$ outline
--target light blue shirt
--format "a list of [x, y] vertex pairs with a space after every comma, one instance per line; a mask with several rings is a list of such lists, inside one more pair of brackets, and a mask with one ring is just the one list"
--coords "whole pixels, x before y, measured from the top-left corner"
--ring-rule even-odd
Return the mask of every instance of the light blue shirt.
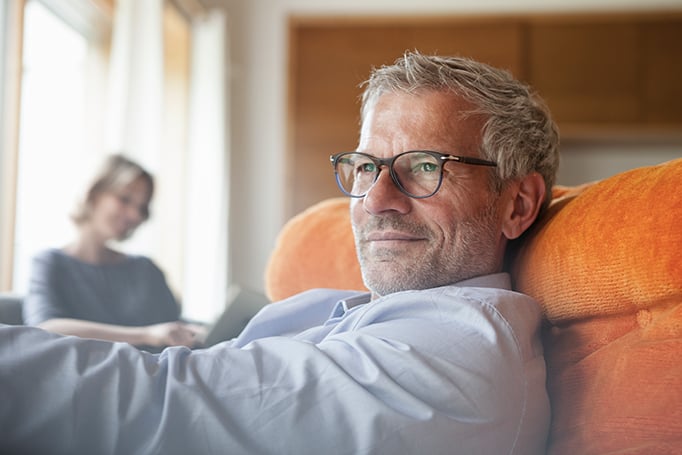
[[549, 423], [549, 408], [545, 385], [545, 366], [538, 334], [540, 318], [539, 306], [528, 297], [509, 290], [509, 276], [498, 274], [430, 290], [401, 292], [370, 301], [367, 295], [343, 291], [313, 290], [269, 306], [256, 315], [238, 338], [204, 350], [169, 348], [159, 355], [147, 354], [125, 344], [56, 336], [34, 328], [5, 326], [0, 331], [0, 453], [7, 449], [31, 453], [214, 454], [508, 454], [542, 454]]

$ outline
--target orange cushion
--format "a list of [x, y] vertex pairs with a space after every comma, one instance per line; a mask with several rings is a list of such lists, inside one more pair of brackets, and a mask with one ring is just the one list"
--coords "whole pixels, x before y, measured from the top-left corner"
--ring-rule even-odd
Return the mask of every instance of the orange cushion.
[[356, 256], [349, 214], [349, 198], [341, 197], [326, 200], [312, 206], [287, 222], [280, 233], [266, 268], [265, 277], [265, 293], [273, 301], [278, 301], [295, 294], [313, 288], [355, 289], [360, 290], [365, 289], [361, 276], [359, 264]]
[[548, 387], [552, 403], [553, 417], [548, 454], [657, 454], [678, 453], [682, 443], [682, 225], [682, 158], [656, 166], [636, 169], [578, 189], [559, 192], [550, 209], [522, 240], [511, 269], [516, 288], [536, 298], [543, 307], [548, 323], [543, 335], [548, 369]]

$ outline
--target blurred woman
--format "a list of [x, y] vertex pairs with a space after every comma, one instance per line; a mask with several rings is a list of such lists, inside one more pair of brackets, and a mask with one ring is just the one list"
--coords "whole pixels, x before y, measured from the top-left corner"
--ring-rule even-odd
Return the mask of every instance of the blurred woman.
[[112, 155], [107, 160], [87, 191], [83, 201], [72, 216], [79, 232], [73, 242], [60, 249], [49, 249], [38, 254], [33, 261], [29, 290], [24, 307], [24, 322], [60, 334], [125, 342], [145, 348], [160, 348], [171, 345], [193, 346], [199, 343], [203, 332], [203, 327], [179, 322], [180, 308], [167, 284], [162, 272], [148, 257], [126, 254], [111, 248], [109, 242], [127, 239], [149, 216], [149, 207], [154, 189], [153, 177], [138, 164], [120, 155]]

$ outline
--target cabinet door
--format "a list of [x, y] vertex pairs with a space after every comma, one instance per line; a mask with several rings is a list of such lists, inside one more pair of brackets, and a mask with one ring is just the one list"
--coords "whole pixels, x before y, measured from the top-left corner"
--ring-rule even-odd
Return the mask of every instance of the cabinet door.
[[679, 131], [682, 120], [682, 19], [672, 19], [653, 22], [646, 22], [641, 25], [641, 54], [640, 69], [642, 80], [641, 88], [642, 92], [642, 122], [650, 126], [671, 126], [676, 124]]
[[634, 123], [638, 118], [638, 62], [636, 51], [637, 45], [637, 28], [635, 22], [584, 21], [547, 21], [540, 23], [530, 23], [529, 28], [529, 81], [547, 102], [561, 127], [568, 125], [595, 125]]

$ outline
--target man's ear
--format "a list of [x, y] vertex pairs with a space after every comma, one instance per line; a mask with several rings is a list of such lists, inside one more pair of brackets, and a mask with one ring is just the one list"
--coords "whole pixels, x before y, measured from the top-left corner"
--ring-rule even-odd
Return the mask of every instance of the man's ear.
[[540, 174], [536, 173], [532, 173], [519, 180], [514, 183], [506, 190], [510, 198], [507, 204], [504, 208], [504, 217], [502, 225], [502, 233], [510, 240], [519, 237], [524, 231], [530, 227], [537, 217], [545, 197], [545, 192], [546, 188], [544, 180]]

